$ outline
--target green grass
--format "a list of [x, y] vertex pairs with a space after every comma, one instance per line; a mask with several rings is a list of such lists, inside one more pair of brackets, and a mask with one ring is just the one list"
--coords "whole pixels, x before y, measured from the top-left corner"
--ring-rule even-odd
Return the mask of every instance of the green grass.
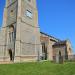
[[62, 64], [56, 64], [49, 62], [34, 62], [36, 63], [32, 62], [34, 63], [24, 63], [14, 64], [10, 64], [2, 65], [1, 63], [0, 68], [0, 75], [75, 75], [75, 63], [74, 62]]

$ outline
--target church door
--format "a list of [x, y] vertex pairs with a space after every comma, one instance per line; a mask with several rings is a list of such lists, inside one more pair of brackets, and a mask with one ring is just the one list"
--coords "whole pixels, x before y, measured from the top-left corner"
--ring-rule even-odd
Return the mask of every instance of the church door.
[[11, 49], [9, 49], [10, 61], [13, 61], [13, 53]]
[[42, 43], [42, 60], [47, 60], [47, 48], [45, 44], [46, 43]]

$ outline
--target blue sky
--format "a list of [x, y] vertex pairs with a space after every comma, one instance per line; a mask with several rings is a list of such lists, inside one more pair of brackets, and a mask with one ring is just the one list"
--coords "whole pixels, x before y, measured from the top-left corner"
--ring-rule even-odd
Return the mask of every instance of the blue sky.
[[[66, 39], [70, 39], [71, 41], [74, 52], [75, 52], [75, 0], [37, 0], [37, 5], [38, 11], [39, 21], [40, 29], [41, 31], [54, 36], [62, 40]], [[2, 24], [3, 10], [5, 4], [5, 0], [0, 0], [0, 27]]]

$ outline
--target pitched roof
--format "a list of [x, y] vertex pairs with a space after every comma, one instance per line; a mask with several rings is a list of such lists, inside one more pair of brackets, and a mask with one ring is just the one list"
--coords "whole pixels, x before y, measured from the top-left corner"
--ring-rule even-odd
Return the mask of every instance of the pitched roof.
[[60, 41], [55, 43], [53, 46], [54, 47], [55, 46], [59, 46], [66, 45], [66, 41], [67, 42], [65, 39], [64, 41]]
[[56, 40], [60, 41], [60, 39], [56, 38], [53, 36], [46, 34], [48, 33], [41, 32], [40, 33], [52, 38], [56, 39]]

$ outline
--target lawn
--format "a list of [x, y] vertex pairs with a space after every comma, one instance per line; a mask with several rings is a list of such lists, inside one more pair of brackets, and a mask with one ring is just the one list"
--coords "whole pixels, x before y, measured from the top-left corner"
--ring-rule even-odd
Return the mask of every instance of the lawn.
[[22, 63], [14, 64], [10, 64], [2, 65], [1, 63], [0, 68], [0, 75], [75, 75], [75, 63], [74, 62], [61, 64], [56, 64], [49, 62], [35, 62], [31, 63]]

